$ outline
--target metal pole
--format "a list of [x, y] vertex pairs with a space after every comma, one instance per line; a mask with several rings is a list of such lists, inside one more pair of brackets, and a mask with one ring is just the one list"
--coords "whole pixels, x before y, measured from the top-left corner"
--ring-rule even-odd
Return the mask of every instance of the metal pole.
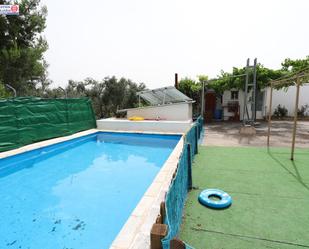
[[250, 60], [248, 57], [247, 61], [246, 70], [246, 81], [244, 96], [244, 100], [243, 115], [243, 125], [245, 125], [246, 124], [245, 117], [246, 110], [247, 106], [246, 107], [247, 103], [247, 96], [249, 77], [249, 66]]
[[203, 119], [204, 117], [204, 111], [205, 105], [204, 107], [205, 104], [204, 103], [205, 99], [204, 101], [205, 95], [205, 83], [203, 79], [202, 86], [202, 103], [201, 104], [202, 106], [201, 111], [201, 115]]
[[257, 68], [257, 58], [255, 58], [254, 61], [254, 65], [253, 82], [253, 100], [252, 121], [255, 122], [256, 120], [256, 97], [257, 83], [256, 78], [257, 70], [256, 66]]
[[296, 87], [296, 97], [294, 113], [294, 121], [293, 134], [292, 141], [291, 156], [290, 160], [294, 160], [294, 156], [295, 142], [296, 133], [297, 125], [298, 111], [299, 97], [300, 81], [299, 77], [297, 77]]
[[270, 136], [271, 124], [272, 108], [272, 104], [273, 88], [271, 84], [270, 97], [269, 106], [268, 121], [268, 129], [267, 142], [267, 146], [269, 149], [270, 141]]

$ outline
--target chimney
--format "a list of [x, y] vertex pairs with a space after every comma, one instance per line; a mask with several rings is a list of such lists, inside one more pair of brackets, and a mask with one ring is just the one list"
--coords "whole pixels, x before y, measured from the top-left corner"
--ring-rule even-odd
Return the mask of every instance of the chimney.
[[175, 73], [175, 88], [178, 89], [178, 75], [179, 74]]

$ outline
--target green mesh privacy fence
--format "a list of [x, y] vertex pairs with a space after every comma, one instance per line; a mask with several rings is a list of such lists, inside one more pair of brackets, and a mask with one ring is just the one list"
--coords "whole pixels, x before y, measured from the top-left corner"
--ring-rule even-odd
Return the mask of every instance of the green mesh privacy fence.
[[88, 98], [70, 99], [45, 99], [29, 97], [25, 97], [21, 98], [0, 99], [0, 152], [20, 147], [24, 145], [43, 140], [61, 136], [69, 135], [79, 131], [90, 129], [96, 127], [95, 118], [92, 107], [91, 102]]
[[[187, 196], [188, 190], [192, 188], [192, 173], [191, 169], [192, 163], [194, 156], [198, 151], [198, 141], [203, 125], [203, 120], [200, 116], [196, 121], [192, 127], [185, 136], [185, 140], [184, 147], [182, 153], [180, 157], [176, 174], [172, 182], [169, 190], [166, 196], [165, 204], [166, 208], [166, 217], [164, 222], [168, 227], [168, 233], [166, 237], [162, 239], [162, 244], [164, 249], [170, 249], [170, 240], [177, 236], [182, 220], [182, 215], [183, 209], [185, 202]], [[185, 248], [191, 248], [188, 244]]]
[[164, 222], [168, 227], [168, 233], [166, 237], [161, 241], [164, 249], [170, 249], [170, 240], [174, 238], [178, 233], [179, 228], [181, 224], [182, 210], [186, 199], [187, 193], [189, 186], [189, 158], [190, 154], [189, 148], [190, 148], [188, 144], [185, 144], [183, 152], [179, 160], [177, 172], [168, 192], [166, 198], [165, 202], [166, 208], [166, 217]]

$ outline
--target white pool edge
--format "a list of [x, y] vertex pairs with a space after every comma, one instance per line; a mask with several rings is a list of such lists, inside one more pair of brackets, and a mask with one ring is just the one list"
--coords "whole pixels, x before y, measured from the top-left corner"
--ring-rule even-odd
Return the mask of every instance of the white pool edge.
[[170, 186], [173, 176], [173, 175], [177, 168], [178, 162], [182, 152], [184, 142], [183, 133], [161, 132], [137, 131], [117, 131], [94, 129], [84, 131], [80, 132], [68, 136], [55, 138], [31, 144], [12, 150], [0, 153], [0, 159], [33, 150], [41, 148], [91, 134], [101, 131], [120, 133], [137, 133], [150, 134], [173, 135], [183, 135], [172, 152], [139, 202], [118, 234], [110, 247], [112, 249], [145, 249], [150, 247], [150, 233], [152, 225], [155, 223], [157, 216], [160, 212], [160, 203], [165, 200], [165, 196]]
[[[173, 175], [177, 168], [178, 162], [182, 152], [184, 139], [182, 135], [180, 140], [170, 155], [141, 199], [129, 217], [127, 221], [113, 242], [110, 248], [113, 249], [143, 249], [150, 248], [150, 232], [153, 224], [155, 223], [157, 216], [160, 212], [160, 205], [162, 201], [165, 201], [165, 197], [172, 181]], [[170, 134], [169, 132], [164, 134]]]

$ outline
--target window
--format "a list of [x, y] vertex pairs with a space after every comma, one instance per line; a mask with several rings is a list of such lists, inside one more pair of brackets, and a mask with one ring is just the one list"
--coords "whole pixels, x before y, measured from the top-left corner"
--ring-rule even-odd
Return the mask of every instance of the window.
[[238, 100], [238, 91], [231, 91], [231, 100]]

